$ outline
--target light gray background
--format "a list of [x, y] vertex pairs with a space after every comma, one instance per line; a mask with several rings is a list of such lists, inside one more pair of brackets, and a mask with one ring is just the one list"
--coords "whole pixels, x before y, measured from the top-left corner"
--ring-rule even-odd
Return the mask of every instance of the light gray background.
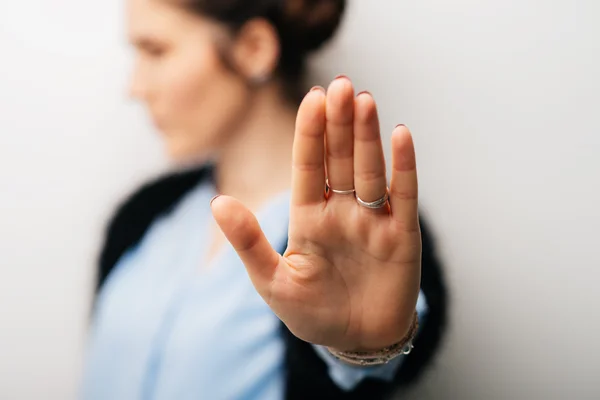
[[[423, 207], [435, 230], [452, 288], [452, 327], [440, 359], [421, 386], [404, 398], [447, 399], [588, 399], [600, 397], [597, 379], [600, 369], [599, 352], [600, 208], [600, 3], [596, 0], [434, 0], [414, 1], [354, 0], [340, 37], [314, 61], [321, 84], [341, 71], [351, 76], [359, 89], [371, 89], [379, 102], [386, 135], [396, 123], [403, 122], [413, 129], [417, 146]], [[75, 399], [92, 293], [93, 267], [103, 226], [116, 202], [136, 185], [167, 166], [159, 141], [140, 108], [124, 98], [130, 57], [124, 42], [121, 0], [0, 0], [0, 399]]]

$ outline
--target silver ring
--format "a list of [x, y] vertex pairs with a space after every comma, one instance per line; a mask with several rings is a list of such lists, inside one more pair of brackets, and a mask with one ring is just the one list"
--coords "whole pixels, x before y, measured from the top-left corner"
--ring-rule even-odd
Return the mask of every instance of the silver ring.
[[372, 202], [366, 202], [357, 196], [356, 197], [357, 202], [362, 206], [366, 208], [372, 209], [376, 209], [383, 208], [387, 203], [389, 199], [389, 192], [386, 187], [386, 192], [383, 197]]
[[326, 186], [328, 189], [330, 191], [337, 194], [344, 195], [354, 194], [355, 193], [355, 189], [343, 190], [338, 190], [331, 188], [331, 186], [329, 184], [328, 177], [326, 180]]

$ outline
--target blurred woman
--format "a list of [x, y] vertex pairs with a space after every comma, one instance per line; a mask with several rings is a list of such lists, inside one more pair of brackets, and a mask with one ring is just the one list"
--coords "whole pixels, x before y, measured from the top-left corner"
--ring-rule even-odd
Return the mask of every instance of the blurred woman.
[[130, 92], [145, 104], [157, 128], [163, 133], [167, 151], [176, 163], [188, 167], [186, 171], [163, 177], [144, 186], [124, 202], [109, 225], [100, 261], [98, 293], [82, 391], [85, 399], [235, 399], [382, 398], [400, 386], [415, 381], [436, 352], [445, 320], [445, 291], [431, 242], [418, 217], [416, 167], [412, 135], [400, 124], [392, 133], [393, 171], [388, 184], [375, 102], [368, 92], [355, 95], [351, 80], [341, 75], [326, 90], [315, 86], [300, 103], [307, 56], [335, 33], [345, 8], [344, 0], [127, 0], [128, 32], [137, 55]]

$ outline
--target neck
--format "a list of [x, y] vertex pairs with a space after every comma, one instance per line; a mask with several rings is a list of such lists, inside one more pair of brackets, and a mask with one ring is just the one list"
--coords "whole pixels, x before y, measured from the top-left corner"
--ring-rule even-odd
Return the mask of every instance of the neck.
[[235, 197], [252, 210], [256, 210], [263, 203], [276, 194], [289, 189], [291, 185], [293, 136], [296, 112], [295, 108], [287, 103], [281, 102], [276, 91], [266, 90], [256, 94], [251, 107], [242, 123], [234, 133], [231, 140], [221, 149], [216, 167], [216, 183], [219, 193]]

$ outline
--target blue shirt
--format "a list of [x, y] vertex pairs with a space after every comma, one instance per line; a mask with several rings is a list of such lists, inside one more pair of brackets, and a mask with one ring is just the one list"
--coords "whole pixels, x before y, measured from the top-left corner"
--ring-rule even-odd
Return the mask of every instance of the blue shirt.
[[[211, 399], [278, 400], [284, 397], [284, 344], [280, 332], [280, 322], [256, 292], [241, 261], [229, 243], [212, 260], [210, 266], [203, 266], [209, 244], [211, 214], [209, 203], [216, 191], [208, 179], [186, 195], [174, 210], [155, 221], [135, 248], [130, 249], [119, 261], [105, 282], [97, 301], [87, 354], [81, 395], [82, 399], [134, 400]], [[383, 366], [366, 368], [348, 366], [337, 360], [320, 346], [313, 346], [329, 367], [330, 376], [337, 385], [349, 391], [368, 375], [390, 380], [402, 361], [402, 356]], [[273, 199], [256, 215], [269, 241], [275, 249], [281, 249], [286, 244], [289, 216], [289, 193], [285, 192]], [[422, 293], [416, 308], [422, 318], [427, 308]]]

